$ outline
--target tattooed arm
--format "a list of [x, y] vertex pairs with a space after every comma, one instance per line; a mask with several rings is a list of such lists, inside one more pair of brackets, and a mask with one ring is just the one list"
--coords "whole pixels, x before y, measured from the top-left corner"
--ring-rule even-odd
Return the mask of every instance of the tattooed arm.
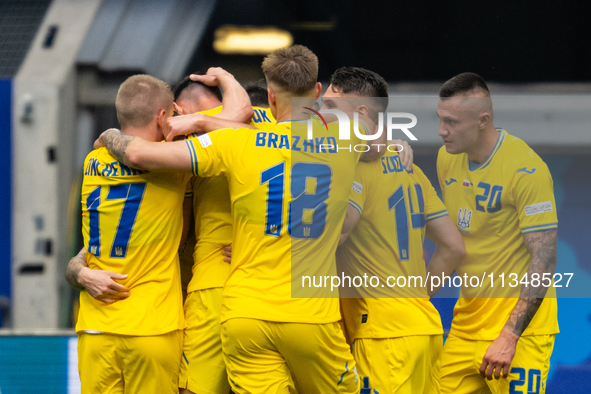
[[76, 256], [72, 258], [68, 264], [66, 274], [66, 279], [70, 285], [76, 288], [86, 290], [94, 298], [102, 302], [109, 304], [125, 298], [129, 297], [129, 288], [128, 288], [114, 281], [127, 279], [127, 275], [115, 273], [111, 271], [94, 269], [89, 268], [86, 262], [86, 250], [84, 247]]
[[[480, 368], [480, 374], [491, 381], [493, 372], [495, 379], [499, 379], [502, 370], [504, 377], [508, 376], [510, 365], [514, 356], [518, 340], [525, 330], [538, 310], [545, 296], [547, 288], [543, 286], [536, 287], [522, 285], [520, 296], [509, 318], [498, 337], [488, 348]], [[524, 242], [532, 257], [530, 265], [527, 271], [527, 277], [529, 278], [536, 273], [542, 277], [544, 273], [553, 274], [556, 268], [557, 256], [557, 230], [553, 229], [523, 234]]]
[[[526, 246], [532, 256], [532, 260], [529, 268], [527, 272], [527, 277], [531, 278], [532, 274], [537, 273], [542, 277], [544, 273], [554, 274], [557, 261], [557, 229], [528, 233], [523, 235]], [[547, 287], [541, 286], [536, 287], [530, 286], [522, 286], [519, 300], [514, 308], [510, 317], [505, 326], [511, 330], [515, 335], [521, 335], [530, 323], [541, 304], [547, 291]]]
[[105, 147], [119, 161], [130, 167], [142, 170], [175, 171], [190, 172], [192, 169], [192, 163], [189, 149], [185, 141], [169, 142], [165, 143], [148, 141], [143, 138], [123, 133], [117, 129], [109, 129], [103, 132], [95, 143], [93, 148]]

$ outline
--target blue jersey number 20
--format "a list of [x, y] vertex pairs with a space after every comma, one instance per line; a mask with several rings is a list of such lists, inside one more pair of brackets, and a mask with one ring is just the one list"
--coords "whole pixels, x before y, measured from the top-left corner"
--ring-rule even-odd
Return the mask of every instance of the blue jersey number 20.
[[[106, 199], [109, 200], [124, 200], [124, 204], [110, 253], [110, 258], [122, 258], [126, 257], [129, 240], [133, 229], [146, 186], [146, 183], [132, 183], [130, 184], [121, 184], [110, 186]], [[102, 187], [97, 187], [91, 192], [87, 198], [86, 203], [89, 214], [89, 237], [88, 250], [97, 257], [101, 256], [99, 216], [99, 208], [101, 200]]]
[[[292, 166], [290, 190], [292, 200], [289, 205], [288, 232], [293, 238], [316, 239], [322, 235], [326, 224], [327, 206], [325, 202], [329, 195], [332, 177], [332, 172], [329, 166], [325, 164], [309, 163], [297, 163]], [[280, 236], [282, 227], [285, 163], [281, 163], [261, 172], [261, 184], [268, 184], [265, 235]], [[311, 212], [311, 220], [305, 222], [304, 215], [306, 211]], [[308, 180], [316, 184], [313, 191], [308, 190]]]

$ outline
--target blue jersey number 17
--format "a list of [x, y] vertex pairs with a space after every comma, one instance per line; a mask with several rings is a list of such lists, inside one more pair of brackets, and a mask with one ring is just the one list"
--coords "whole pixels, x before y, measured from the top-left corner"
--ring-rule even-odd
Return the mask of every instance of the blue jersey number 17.
[[[132, 183], [130, 184], [121, 184], [110, 186], [106, 200], [123, 200], [124, 203], [116, 233], [111, 249], [110, 254], [110, 258], [125, 258], [127, 254], [127, 250], [131, 234], [144, 193], [146, 187], [146, 183]], [[89, 235], [88, 250], [97, 257], [101, 256], [100, 224], [99, 217], [99, 208], [101, 200], [102, 187], [97, 187], [91, 192], [87, 198], [86, 203], [89, 214]]]

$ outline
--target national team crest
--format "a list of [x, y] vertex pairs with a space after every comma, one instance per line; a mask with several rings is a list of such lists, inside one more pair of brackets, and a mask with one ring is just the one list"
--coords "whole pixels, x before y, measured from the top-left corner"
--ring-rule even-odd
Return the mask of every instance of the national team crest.
[[468, 208], [464, 208], [464, 210], [463, 211], [461, 207], [459, 210], [458, 216], [458, 220], [457, 224], [461, 229], [466, 230], [470, 228], [470, 224], [471, 220], [472, 210], [468, 211]]

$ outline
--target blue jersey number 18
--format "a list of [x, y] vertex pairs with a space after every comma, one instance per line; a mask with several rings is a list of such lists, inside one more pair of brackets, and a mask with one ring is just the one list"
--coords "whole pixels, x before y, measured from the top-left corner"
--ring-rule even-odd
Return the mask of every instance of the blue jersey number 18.
[[[327, 210], [326, 199], [328, 198], [332, 179], [332, 171], [328, 165], [313, 163], [295, 163], [291, 170], [290, 193], [293, 199], [289, 204], [288, 233], [294, 238], [315, 239], [321, 236], [325, 229]], [[265, 229], [265, 235], [280, 236], [282, 225], [285, 163], [281, 163], [261, 172], [261, 184], [268, 183], [266, 224]], [[304, 217], [305, 211], [311, 212], [311, 220], [306, 221]]]

